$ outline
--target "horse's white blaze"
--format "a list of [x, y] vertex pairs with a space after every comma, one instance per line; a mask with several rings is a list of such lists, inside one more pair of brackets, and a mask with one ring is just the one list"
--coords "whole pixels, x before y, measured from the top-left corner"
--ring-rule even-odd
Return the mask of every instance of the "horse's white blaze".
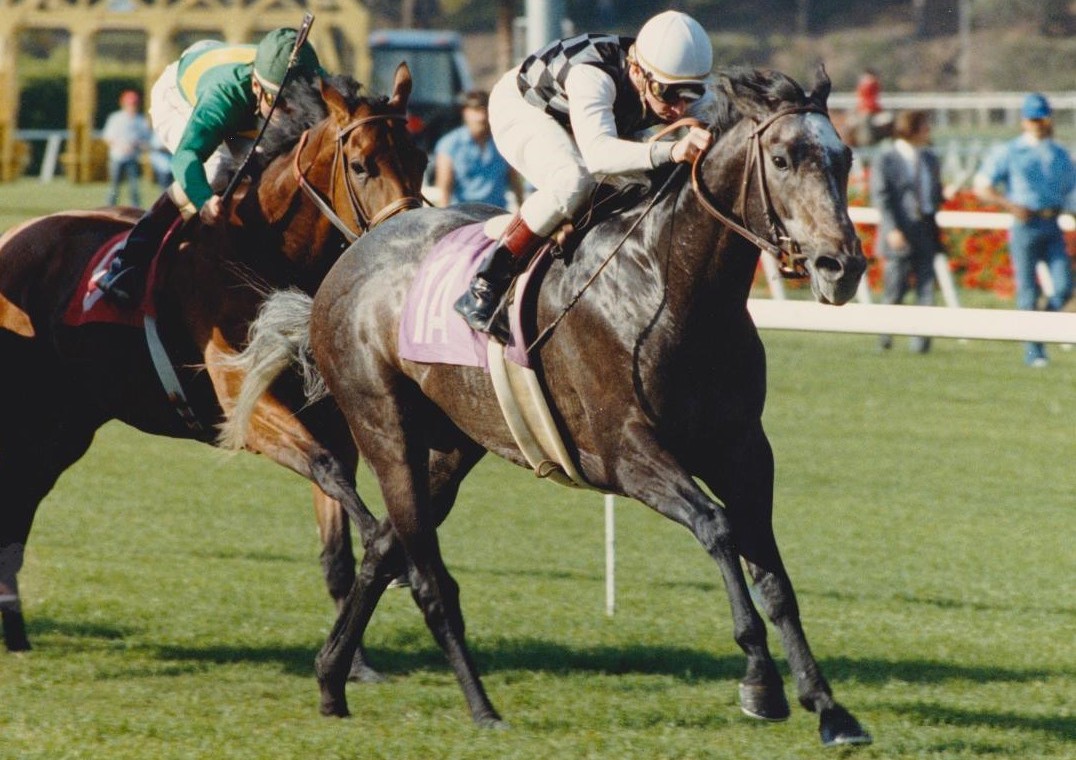
[[822, 114], [808, 113], [805, 117], [805, 124], [807, 132], [824, 148], [823, 154], [827, 163], [827, 170], [831, 167], [836, 157], [844, 154], [845, 146], [828, 117]]

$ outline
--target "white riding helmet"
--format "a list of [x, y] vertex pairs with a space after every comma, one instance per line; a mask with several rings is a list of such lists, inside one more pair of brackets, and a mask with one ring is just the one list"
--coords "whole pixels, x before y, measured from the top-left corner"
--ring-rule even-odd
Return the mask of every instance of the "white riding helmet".
[[684, 13], [670, 10], [654, 16], [643, 25], [634, 44], [636, 61], [653, 79], [666, 84], [689, 82], [704, 82], [709, 75], [713, 65], [713, 51], [709, 37], [703, 28], [696, 20]]

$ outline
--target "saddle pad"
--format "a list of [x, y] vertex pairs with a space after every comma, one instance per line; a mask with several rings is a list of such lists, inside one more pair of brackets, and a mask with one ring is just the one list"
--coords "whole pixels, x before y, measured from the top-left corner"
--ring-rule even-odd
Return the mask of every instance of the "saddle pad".
[[77, 326], [89, 323], [107, 323], [141, 327], [143, 323], [144, 314], [140, 306], [132, 308], [122, 307], [103, 297], [103, 293], [96, 288], [96, 282], [107, 270], [117, 250], [123, 243], [128, 235], [125, 231], [108, 240], [92, 257], [82, 276], [64, 315], [63, 323], [70, 326]]
[[[106, 298], [96, 286], [96, 282], [107, 270], [116, 254], [128, 235], [129, 230], [118, 234], [109, 240], [94, 254], [84, 271], [63, 318], [63, 323], [71, 327], [91, 323], [106, 323], [142, 327], [146, 316], [156, 317], [155, 301], [152, 296], [158, 283], [160, 251], [155, 254], [146, 273], [147, 283], [144, 296], [137, 305], [121, 306]], [[182, 221], [178, 221], [169, 228], [161, 243], [162, 248], [166, 248]]]
[[472, 330], [453, 308], [456, 300], [467, 288], [487, 252], [496, 243], [483, 231], [483, 223], [464, 226], [452, 231], [436, 243], [421, 265], [410, 287], [402, 312], [398, 336], [400, 358], [422, 363], [438, 363], [465, 366], [486, 367], [486, 335]]

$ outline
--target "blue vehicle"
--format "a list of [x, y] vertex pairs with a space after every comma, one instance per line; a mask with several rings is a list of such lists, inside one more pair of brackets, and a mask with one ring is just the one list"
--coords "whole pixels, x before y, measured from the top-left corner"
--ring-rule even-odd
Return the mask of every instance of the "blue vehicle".
[[467, 61], [462, 52], [462, 37], [455, 31], [406, 29], [376, 31], [369, 36], [369, 47], [372, 64], [371, 84], [375, 92], [391, 92], [395, 69], [401, 61], [406, 61], [411, 69], [414, 87], [409, 103], [409, 118], [408, 127], [421, 147], [430, 152], [439, 137], [461, 123], [459, 109], [463, 94], [475, 87]]

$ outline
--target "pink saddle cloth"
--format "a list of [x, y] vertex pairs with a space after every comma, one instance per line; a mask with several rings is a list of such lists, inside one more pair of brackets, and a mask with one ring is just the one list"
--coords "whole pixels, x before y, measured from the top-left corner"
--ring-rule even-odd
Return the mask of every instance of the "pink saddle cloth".
[[[420, 363], [437, 363], [487, 368], [488, 335], [472, 330], [454, 308], [454, 303], [465, 291], [485, 256], [492, 248], [496, 241], [485, 234], [483, 222], [456, 228], [436, 243], [422, 263], [411, 285], [403, 307], [398, 336], [400, 358]], [[542, 253], [516, 281], [515, 299], [508, 309], [511, 337], [506, 353], [508, 359], [522, 366], [531, 366], [531, 361], [525, 349], [524, 327], [520, 316], [521, 312], [534, 312], [522, 307], [536, 297], [537, 287], [548, 265], [548, 254]]]

